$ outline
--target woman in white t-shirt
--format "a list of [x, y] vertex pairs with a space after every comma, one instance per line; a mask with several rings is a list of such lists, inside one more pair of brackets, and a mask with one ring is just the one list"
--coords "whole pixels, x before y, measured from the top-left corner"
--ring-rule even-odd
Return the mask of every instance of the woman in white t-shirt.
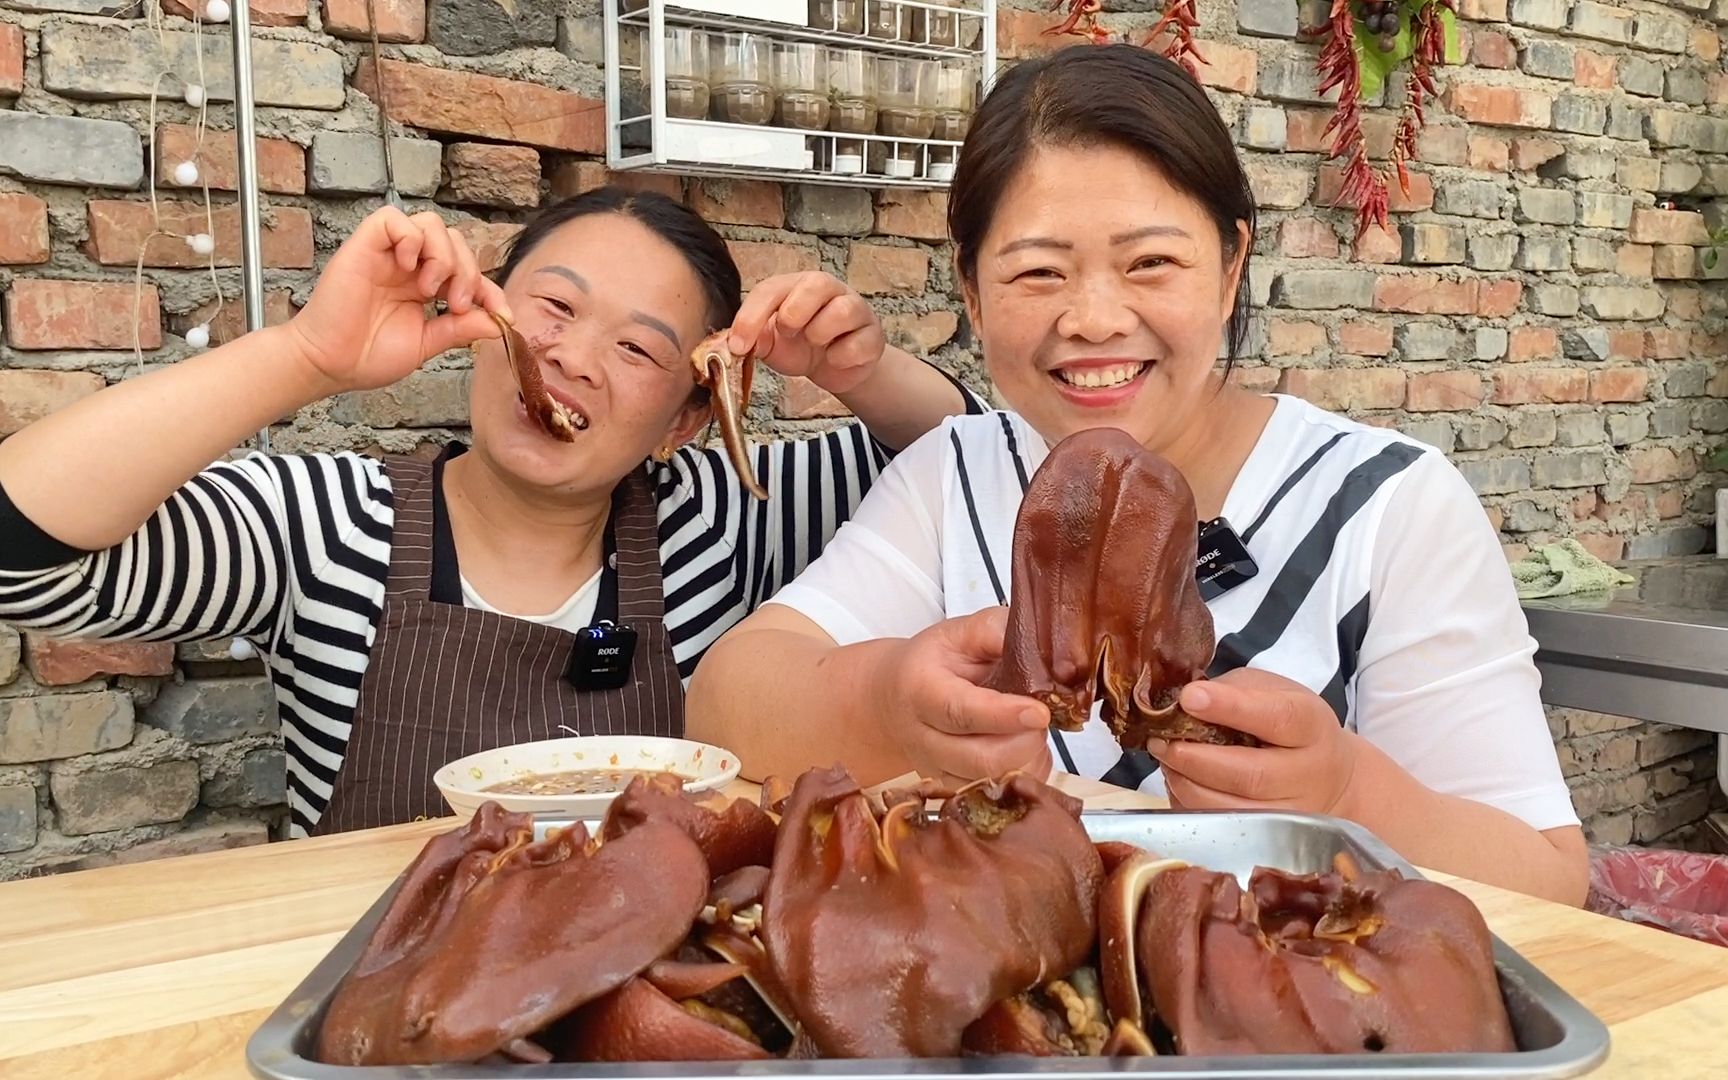
[[[712, 648], [691, 682], [690, 733], [734, 748], [756, 777], [840, 761], [868, 784], [908, 770], [956, 778], [1051, 766], [1168, 796], [1188, 808], [1282, 808], [1333, 814], [1362, 822], [1414, 863], [1577, 904], [1585, 894], [1587, 852], [1540, 705], [1531, 641], [1494, 533], [1469, 487], [1442, 454], [1393, 432], [1339, 418], [1293, 398], [1252, 394], [1228, 384], [1215, 369], [1224, 343], [1238, 356], [1249, 312], [1242, 285], [1255, 231], [1252, 195], [1227, 130], [1200, 87], [1177, 66], [1140, 48], [1069, 48], [1004, 74], [975, 117], [949, 197], [958, 275], [991, 379], [1013, 411], [952, 419], [902, 452], [816, 563]], [[1259, 572], [1208, 601], [1219, 645], [1209, 679], [1184, 688], [1180, 704], [1195, 717], [1259, 736], [1261, 748], [1162, 742], [1125, 754], [1095, 716], [1082, 733], [1053, 735], [1041, 703], [976, 686], [1002, 651], [1014, 521], [1026, 483], [1052, 445], [1075, 430], [1116, 426], [1179, 467], [1192, 488], [1201, 522], [1222, 517], [1243, 541]]]

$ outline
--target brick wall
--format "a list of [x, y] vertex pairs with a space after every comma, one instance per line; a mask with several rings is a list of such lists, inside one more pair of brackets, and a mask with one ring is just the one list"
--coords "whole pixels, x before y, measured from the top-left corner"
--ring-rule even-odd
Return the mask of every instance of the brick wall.
[[[1313, 45], [1299, 42], [1296, 0], [1201, 0], [1206, 83], [1237, 136], [1263, 209], [1251, 290], [1260, 308], [1252, 355], [1235, 377], [1406, 431], [1449, 452], [1478, 490], [1510, 553], [1569, 534], [1606, 557], [1691, 553], [1704, 548], [1716, 477], [1700, 473], [1703, 454], [1728, 437], [1728, 289], [1703, 277], [1698, 244], [1728, 213], [1728, 0], [1627, 1], [1623, 6], [1568, 0], [1461, 0], [1467, 63], [1445, 72], [1408, 193], [1394, 192], [1394, 230], [1352, 243], [1349, 211], [1326, 208], [1339, 182], [1320, 154], [1328, 108], [1314, 92]], [[382, 81], [399, 127], [392, 151], [404, 195], [442, 210], [491, 262], [529, 207], [604, 182], [598, 0], [377, 0], [385, 63], [369, 61], [364, 0], [258, 0], [253, 11], [268, 318], [279, 323], [307, 298], [319, 262], [378, 201], [384, 170], [371, 95]], [[172, 189], [171, 168], [190, 151], [196, 117], [170, 79], [152, 131], [146, 103], [162, 48], [124, 0], [0, 0], [0, 436], [133, 370], [132, 267], [144, 246], [147, 282], [137, 334], [151, 367], [186, 357], [185, 330], [214, 316], [213, 339], [228, 340], [240, 325], [232, 111], [217, 103], [201, 163], [216, 202], [216, 258], [227, 304], [216, 314], [210, 276], [180, 240], [147, 237], [146, 154], [155, 154], [169, 227], [202, 220], [195, 192]], [[195, 648], [55, 646], [0, 629], [0, 877], [260, 840], [282, 823], [282, 756], [258, 663], [229, 661], [223, 644]], [[820, 266], [847, 277], [879, 307], [894, 339], [983, 386], [944, 247], [941, 196], [635, 176], [629, 181], [686, 198], [727, 235], [749, 283], [785, 270]], [[1711, 752], [1699, 736], [1557, 710], [1553, 733], [1595, 836], [1671, 843], [1686, 837], [1708, 802]], [[463, 357], [447, 355], [395, 388], [309, 407], [275, 435], [280, 450], [413, 450], [462, 433], [467, 379]], [[801, 431], [832, 423], [838, 404], [811, 386], [767, 380], [751, 416], [758, 431]], [[1051, 46], [1045, 0], [1002, 0], [999, 44], [1009, 59]], [[231, 96], [226, 30], [206, 27], [204, 63], [213, 102]], [[195, 37], [167, 0], [166, 47], [181, 80], [196, 78]], [[1124, 29], [1150, 25], [1157, 4], [1118, 0], [1106, 20]], [[1389, 149], [1395, 114], [1378, 109], [1364, 123], [1377, 155]]]

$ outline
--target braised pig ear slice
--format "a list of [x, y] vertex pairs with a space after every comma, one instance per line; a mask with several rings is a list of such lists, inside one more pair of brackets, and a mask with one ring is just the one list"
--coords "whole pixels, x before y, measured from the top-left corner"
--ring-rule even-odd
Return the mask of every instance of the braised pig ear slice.
[[591, 843], [581, 823], [535, 842], [530, 815], [505, 813], [488, 802], [462, 830], [434, 840], [422, 853], [352, 972], [339, 987], [319, 1032], [318, 1059], [326, 1064], [385, 1065], [473, 1062], [526, 1038], [577, 1007], [623, 985], [685, 939], [709, 890], [706, 862], [693, 841], [674, 825], [650, 820], [604, 846]]
[[730, 330], [722, 330], [711, 335], [698, 344], [691, 357], [697, 384], [711, 390], [715, 415], [720, 425], [722, 438], [734, 468], [743, 484], [756, 499], [765, 500], [768, 496], [758, 482], [749, 456], [743, 431], [743, 416], [749, 405], [755, 362], [751, 357], [740, 357], [730, 351], [726, 343]]
[[719, 812], [685, 789], [682, 780], [673, 773], [664, 772], [635, 777], [608, 807], [600, 835], [609, 842], [644, 822], [658, 820], [677, 826], [697, 844], [708, 862], [710, 878], [719, 879], [747, 866], [767, 866], [772, 862], [776, 831], [775, 821], [756, 803], [731, 798]]
[[1193, 495], [1178, 469], [1116, 428], [1079, 431], [1056, 445], [1033, 477], [1018, 514], [1013, 541], [1012, 592], [1004, 654], [984, 684], [1004, 692], [1032, 697], [1048, 705], [1055, 729], [1078, 731], [1101, 696], [1102, 717], [1125, 749], [1143, 749], [1151, 737], [1240, 745], [1257, 743], [1251, 736], [1191, 718], [1176, 703], [1181, 686], [1203, 678], [1214, 653], [1213, 622], [1194, 581], [1198, 528]]
[[1080, 822], [1078, 801], [1024, 774], [970, 785], [946, 801], [933, 819], [917, 799], [897, 802], [880, 817], [844, 769], [806, 772], [797, 782], [782, 821], [760, 929], [773, 974], [803, 1034], [827, 1057], [957, 1057], [965, 1029], [1001, 1001], [1079, 968], [1095, 947], [1097, 892], [1103, 875], [1099, 857]]
[[1299, 876], [1262, 869], [1255, 872], [1245, 893], [1234, 877], [1192, 867], [1164, 872], [1154, 880], [1135, 945], [1155, 1009], [1183, 1054], [1392, 1053], [1493, 1053], [1516, 1049], [1493, 963], [1491, 937], [1479, 912], [1465, 896], [1438, 883], [1406, 880], [1387, 870], [1348, 881], [1339, 873]]
[[544, 431], [564, 442], [574, 442], [576, 431], [587, 428], [586, 419], [572, 412], [548, 393], [539, 366], [539, 362], [526, 339], [502, 316], [494, 313], [493, 318], [501, 330], [503, 347], [528, 413]]
[[[753, 1060], [773, 1057], [761, 1044], [759, 1037], [737, 1016], [703, 1003], [696, 993], [668, 993], [649, 976], [633, 978], [624, 986], [582, 1009], [558, 1028], [561, 1056], [571, 1060], [597, 1062], [647, 1062]], [[715, 964], [716, 976], [735, 977], [741, 970], [731, 965]]]

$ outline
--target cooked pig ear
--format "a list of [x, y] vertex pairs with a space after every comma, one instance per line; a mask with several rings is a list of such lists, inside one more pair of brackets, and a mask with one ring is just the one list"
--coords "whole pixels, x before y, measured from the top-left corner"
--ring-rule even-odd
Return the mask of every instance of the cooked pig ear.
[[750, 400], [755, 362], [752, 358], [735, 356], [725, 345], [727, 331], [721, 331], [700, 342], [692, 358], [697, 383], [709, 389], [715, 414], [729, 458], [742, 483], [755, 498], [766, 501], [768, 494], [757, 481], [743, 431], [743, 418]]
[[501, 330], [503, 347], [529, 414], [544, 431], [565, 442], [574, 442], [575, 430], [570, 419], [556, 404], [546, 390], [539, 366], [526, 339], [503, 317], [494, 313], [493, 318]]
[[1111, 1015], [1119, 1021], [1128, 1021], [1143, 1033], [1146, 1027], [1135, 949], [1136, 933], [1146, 895], [1158, 873], [1188, 865], [1179, 860], [1157, 858], [1143, 851], [1137, 850], [1122, 861], [1108, 878], [1100, 894], [1098, 911], [1100, 972], [1104, 998]]

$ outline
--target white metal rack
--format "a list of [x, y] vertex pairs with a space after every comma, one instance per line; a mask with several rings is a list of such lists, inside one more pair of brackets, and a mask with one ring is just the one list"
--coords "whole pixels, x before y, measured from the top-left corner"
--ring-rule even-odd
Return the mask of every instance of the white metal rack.
[[[995, 0], [897, 0], [895, 7], [925, 13], [923, 40], [879, 37], [811, 24], [809, 0], [604, 0], [607, 155], [609, 168], [685, 175], [771, 179], [820, 184], [944, 188], [952, 174], [938, 163], [955, 161], [960, 142], [672, 117], [667, 112], [667, 27], [685, 27], [713, 32], [751, 32], [785, 42], [809, 42], [881, 55], [928, 59], [963, 58], [973, 60], [979, 76], [979, 99], [994, 77], [997, 62]], [[932, 43], [929, 29], [942, 14], [954, 20], [955, 44]], [[630, 56], [622, 46], [627, 33], [640, 34], [639, 56]], [[640, 88], [639, 102], [625, 98], [626, 76]]]

